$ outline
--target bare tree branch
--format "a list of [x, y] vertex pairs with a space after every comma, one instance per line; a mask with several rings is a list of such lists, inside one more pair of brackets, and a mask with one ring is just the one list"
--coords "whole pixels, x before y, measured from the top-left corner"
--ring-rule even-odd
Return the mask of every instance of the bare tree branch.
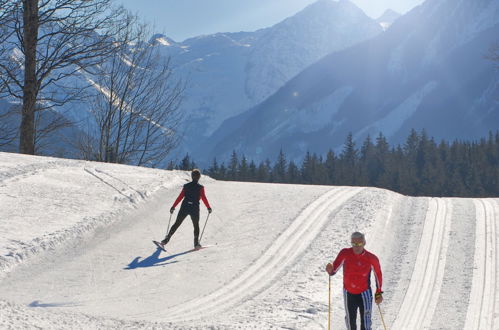
[[94, 83], [102, 92], [96, 96], [93, 102], [93, 110], [97, 128], [96, 132], [89, 134], [92, 138], [84, 140], [80, 148], [85, 158], [94, 160], [155, 167], [163, 165], [165, 158], [178, 143], [179, 136], [175, 130], [179, 126], [182, 116], [179, 108], [185, 85], [180, 81], [173, 81], [172, 72], [170, 68], [169, 61], [158, 53], [158, 49], [146, 41], [147, 31], [146, 27], [130, 24], [128, 28], [119, 39], [126, 41], [120, 51], [115, 53], [109, 61], [100, 67], [101, 71], [96, 75], [97, 79]]
[[48, 111], [37, 111], [35, 118], [35, 154], [51, 154], [52, 143], [49, 138], [52, 134], [54, 132], [64, 128], [72, 127], [73, 123], [71, 122], [63, 116], [52, 109], [48, 109]]
[[47, 110], [82, 98], [89, 87], [85, 80], [84, 73], [89, 72], [116, 51], [116, 46], [122, 44], [115, 39], [126, 26], [129, 15], [122, 7], [112, 7], [112, 0], [0, 0], [0, 30], [7, 32], [0, 37], [0, 94], [21, 100], [23, 105], [22, 120], [20, 131], [20, 152], [33, 154], [35, 151], [35, 112]]
[[6, 102], [4, 103], [0, 103], [0, 147], [4, 147], [9, 145], [13, 147], [13, 143], [18, 136], [18, 129], [17, 129], [20, 116], [20, 108], [9, 104]]

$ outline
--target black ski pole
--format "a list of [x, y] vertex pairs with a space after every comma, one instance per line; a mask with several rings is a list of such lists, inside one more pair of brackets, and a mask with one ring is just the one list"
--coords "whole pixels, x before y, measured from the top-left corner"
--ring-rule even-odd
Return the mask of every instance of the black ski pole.
[[169, 221], [168, 224], [167, 231], [166, 235], [168, 235], [169, 232], [170, 224], [173, 213], [170, 213]]
[[210, 215], [210, 214], [209, 212], [204, 225], [203, 228], [199, 241], [200, 244], [201, 242], [201, 240], [206, 226]]

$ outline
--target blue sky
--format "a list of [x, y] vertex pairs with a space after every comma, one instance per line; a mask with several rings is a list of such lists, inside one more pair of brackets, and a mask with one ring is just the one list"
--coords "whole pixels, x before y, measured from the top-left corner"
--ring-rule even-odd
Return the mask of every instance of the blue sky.
[[[254, 31], [260, 28], [268, 27], [296, 13], [317, 0], [116, 0], [137, 14], [147, 22], [153, 24], [157, 33], [163, 33], [177, 41], [181, 41], [189, 37], [220, 32]], [[376, 18], [389, 8], [403, 14], [423, 2], [423, 0], [351, 0], [371, 17]]]

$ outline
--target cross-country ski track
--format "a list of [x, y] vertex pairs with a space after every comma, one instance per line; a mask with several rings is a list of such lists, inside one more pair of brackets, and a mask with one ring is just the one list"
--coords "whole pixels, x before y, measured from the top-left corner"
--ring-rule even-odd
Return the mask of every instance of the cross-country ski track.
[[[89, 329], [327, 329], [328, 293], [328, 277], [323, 268], [343, 248], [348, 247], [350, 233], [358, 230], [366, 233], [368, 250], [378, 255], [383, 269], [385, 300], [381, 306], [388, 328], [396, 330], [447, 329], [499, 330], [499, 299], [498, 242], [499, 199], [411, 197], [376, 188], [337, 186], [339, 187], [228, 182], [216, 181], [204, 176], [201, 180], [214, 211], [210, 216], [202, 241], [206, 249], [192, 251], [192, 224], [188, 217], [162, 253], [150, 240], [163, 238], [168, 224], [170, 206], [189, 176], [186, 172], [140, 169], [124, 166], [5, 154], [0, 155], [0, 217], [0, 328]], [[342, 273], [332, 277], [332, 329], [345, 329], [342, 297]], [[383, 329], [377, 307], [373, 311], [373, 329]], [[206, 209], [201, 204], [201, 227], [207, 219]]]
[[466, 329], [497, 329], [499, 326], [499, 314], [497, 310], [499, 306], [497, 291], [499, 289], [497, 285], [498, 279], [498, 256], [497, 251], [498, 247], [497, 232], [498, 219], [497, 215], [498, 209], [497, 201], [487, 200], [474, 200], [476, 211], [476, 236], [482, 238], [476, 240], [475, 249], [476, 253], [472, 287], [470, 299], [471, 304], [468, 310], [466, 321]]

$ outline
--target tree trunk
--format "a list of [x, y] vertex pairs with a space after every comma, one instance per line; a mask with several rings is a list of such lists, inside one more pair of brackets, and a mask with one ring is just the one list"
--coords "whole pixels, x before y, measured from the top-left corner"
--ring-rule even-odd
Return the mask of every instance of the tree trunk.
[[34, 122], [35, 116], [36, 102], [38, 91], [36, 75], [36, 55], [38, 35], [39, 20], [38, 13], [38, 0], [23, 0], [23, 18], [24, 22], [23, 27], [25, 58], [25, 74], [24, 78], [22, 116], [20, 131], [20, 143], [19, 147], [20, 153], [27, 154], [35, 154], [35, 126]]

